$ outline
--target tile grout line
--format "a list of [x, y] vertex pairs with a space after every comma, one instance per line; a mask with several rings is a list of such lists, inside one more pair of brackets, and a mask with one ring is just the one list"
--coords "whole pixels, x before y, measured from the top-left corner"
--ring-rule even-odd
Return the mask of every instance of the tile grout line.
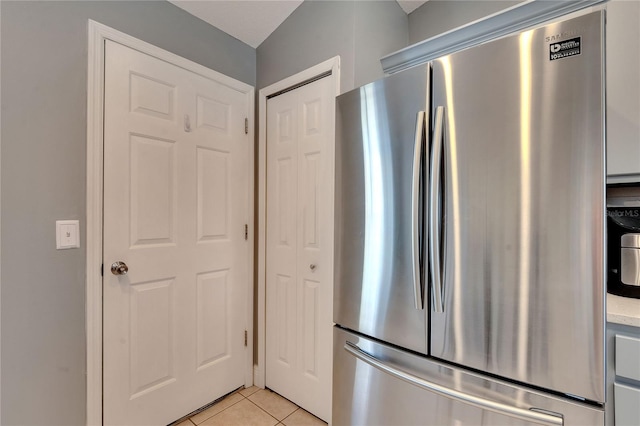
[[291, 413], [281, 420], [280, 422], [282, 422], [288, 418], [301, 409], [302, 409], [302, 408], [296, 405], [297, 408]]
[[[304, 410], [303, 408], [296, 404], [292, 401], [288, 399], [274, 391], [270, 389], [269, 389], [271, 392], [275, 394], [294, 405], [296, 408], [295, 410], [281, 420], [279, 420], [280, 424], [282, 424], [284, 425], [283, 421], [290, 417], [292, 415], [296, 412], [300, 410], [300, 409]], [[265, 389], [267, 389], [266, 386]]]
[[191, 417], [187, 419], [190, 423], [196, 426], [203, 423], [212, 418], [222, 414], [229, 409], [241, 402], [243, 399], [249, 401], [253, 405], [272, 418], [276, 420], [277, 423], [273, 426], [286, 426], [283, 422], [288, 418], [298, 411], [302, 409], [301, 407], [291, 401], [272, 391], [275, 394], [294, 405], [295, 409], [281, 420], [276, 417], [267, 411], [255, 402], [249, 397], [256, 394], [262, 389], [258, 389], [258, 390], [254, 392], [247, 396], [243, 395], [240, 391], [235, 392], [227, 396], [218, 403], [222, 403], [226, 399], [230, 397], [235, 394], [239, 394], [242, 398], [242, 399], [230, 405], [219, 412], [203, 420], [199, 423], [194, 422]]
[[271, 414], [254, 402], [248, 398], [245, 398], [255, 406], [270, 416], [277, 421], [276, 425], [273, 426], [276, 426], [281, 422], [281, 421]]
[[[284, 421], [296, 412], [303, 408], [299, 406], [285, 397], [270, 389], [266, 388], [262, 390], [267, 390], [287, 401], [294, 405], [296, 407], [291, 413], [286, 416], [281, 420], [278, 419], [274, 416], [269, 413], [261, 407], [247, 397], [248, 400], [250, 401], [259, 408], [266, 412], [272, 417], [276, 419], [279, 423], [274, 426], [278, 426], [278, 424], [280, 424], [284, 425]], [[256, 392], [251, 395], [253, 395], [259, 392], [260, 391], [256, 391]]]
[[[195, 421], [191, 421], [191, 417], [187, 419], [196, 426], [203, 423], [212, 418], [217, 416], [242, 401], [242, 399], [234, 403], [223, 409], [217, 413], [203, 420], [199, 423], [195, 423]], [[235, 394], [239, 394], [242, 398], [247, 399], [249, 399], [248, 398], [238, 392], [235, 392], [227, 396], [219, 402], [216, 405], [221, 403], [226, 399], [230, 397]], [[213, 408], [215, 405], [214, 406], [210, 407]]]

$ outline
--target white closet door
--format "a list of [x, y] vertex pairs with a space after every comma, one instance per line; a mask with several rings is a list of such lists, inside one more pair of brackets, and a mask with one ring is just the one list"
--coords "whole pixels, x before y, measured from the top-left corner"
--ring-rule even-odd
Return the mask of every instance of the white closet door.
[[[248, 144], [253, 142], [244, 134], [244, 122], [247, 106], [245, 95], [204, 77], [115, 43], [107, 42], [105, 77], [104, 194], [104, 368], [104, 423], [128, 425], [168, 424], [244, 384], [245, 350], [244, 339], [249, 248], [244, 236], [244, 226], [248, 217]], [[129, 269], [127, 275], [113, 275], [109, 267], [116, 261], [125, 262]]]
[[267, 181], [266, 316], [266, 385], [317, 416], [328, 421], [331, 413], [332, 352], [333, 258], [334, 130], [335, 98], [332, 78], [324, 78], [268, 100], [267, 107]]

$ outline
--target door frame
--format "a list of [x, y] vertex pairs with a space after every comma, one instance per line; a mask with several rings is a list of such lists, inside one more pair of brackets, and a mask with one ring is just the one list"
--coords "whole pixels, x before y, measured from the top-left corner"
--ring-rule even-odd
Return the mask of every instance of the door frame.
[[267, 98], [280, 92], [294, 89], [304, 83], [327, 73], [332, 72], [326, 78], [332, 78], [336, 96], [340, 95], [340, 56], [336, 56], [323, 62], [259, 90], [258, 101], [259, 108], [258, 151], [258, 205], [257, 279], [257, 362], [254, 368], [254, 384], [264, 389], [266, 382], [266, 263], [266, 200], [267, 158], [266, 154], [267, 138], [266, 120], [267, 116]]
[[[254, 178], [255, 147], [254, 138], [254, 113], [255, 89], [251, 86], [160, 48], [92, 20], [88, 20], [88, 68], [87, 91], [87, 182], [86, 251], [86, 275], [87, 391], [87, 425], [102, 425], [103, 413], [102, 401], [103, 391], [102, 374], [103, 332], [102, 262], [103, 246], [103, 207], [104, 87], [105, 41], [110, 40], [218, 82], [245, 94], [247, 101], [247, 113], [248, 122], [247, 137], [249, 145], [248, 172], [248, 224], [254, 224]], [[247, 244], [248, 258], [247, 267], [249, 272], [246, 287], [246, 327], [248, 334], [244, 375], [246, 387], [253, 385], [253, 305], [254, 233], [249, 231]]]

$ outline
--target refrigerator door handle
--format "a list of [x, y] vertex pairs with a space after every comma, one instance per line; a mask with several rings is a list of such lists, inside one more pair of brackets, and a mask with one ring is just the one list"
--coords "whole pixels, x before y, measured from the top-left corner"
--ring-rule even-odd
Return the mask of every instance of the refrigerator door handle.
[[444, 106], [437, 106], [435, 113], [435, 123], [432, 141], [433, 149], [431, 157], [430, 173], [429, 226], [429, 259], [434, 309], [436, 313], [444, 313], [443, 284], [441, 266], [441, 175], [441, 164], [443, 140], [444, 110]]
[[468, 394], [433, 383], [389, 365], [364, 351], [353, 343], [347, 341], [344, 347], [346, 351], [360, 360], [390, 375], [427, 391], [477, 407], [481, 409], [490, 411], [529, 422], [548, 425], [563, 425], [563, 416], [548, 414], [543, 410], [538, 411], [535, 407], [529, 409], [525, 409], [504, 404]]
[[422, 310], [423, 308], [422, 283], [420, 269], [420, 240], [419, 236], [420, 222], [419, 217], [421, 165], [423, 141], [424, 137], [425, 111], [419, 111], [417, 115], [413, 164], [412, 195], [412, 208], [411, 213], [412, 227], [411, 231], [412, 247], [414, 293], [415, 309]]

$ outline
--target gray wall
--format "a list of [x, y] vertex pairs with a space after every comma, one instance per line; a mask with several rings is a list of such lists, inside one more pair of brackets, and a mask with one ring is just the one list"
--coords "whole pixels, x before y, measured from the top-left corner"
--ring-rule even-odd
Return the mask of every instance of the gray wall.
[[485, 17], [515, 5], [523, 1], [491, 0], [431, 0], [409, 14], [409, 43], [413, 44], [432, 37], [452, 29]]
[[405, 47], [518, 4], [520, 1], [490, 0], [430, 0], [407, 17], [395, 1], [321, 1], [307, 0], [286, 19], [257, 49], [257, 88], [262, 88], [337, 55], [341, 55], [341, 93], [383, 77], [383, 73], [379, 61], [381, 57]]
[[[2, 251], [1, 278], [1, 333], [2, 391], [1, 424], [76, 425], [84, 424], [86, 415], [85, 298], [85, 218], [87, 39], [87, 19], [92, 19], [255, 86], [256, 58], [254, 49], [199, 20], [167, 2], [144, 1], [138, 2], [11, 2], [3, 0], [1, 22], [1, 90], [2, 96], [1, 219]], [[82, 249], [56, 251], [55, 246], [55, 219], [79, 219], [81, 223]]]
[[379, 61], [380, 57], [404, 47], [408, 44], [407, 16], [395, 1], [346, 1], [306, 1], [289, 16], [257, 49], [257, 87], [262, 88], [267, 86], [337, 55], [341, 56], [341, 93], [353, 88], [382, 77], [383, 73]]
[[354, 88], [376, 80], [384, 76], [379, 59], [408, 45], [408, 17], [395, 1], [359, 1], [355, 3], [354, 52], [355, 57], [354, 70]]

